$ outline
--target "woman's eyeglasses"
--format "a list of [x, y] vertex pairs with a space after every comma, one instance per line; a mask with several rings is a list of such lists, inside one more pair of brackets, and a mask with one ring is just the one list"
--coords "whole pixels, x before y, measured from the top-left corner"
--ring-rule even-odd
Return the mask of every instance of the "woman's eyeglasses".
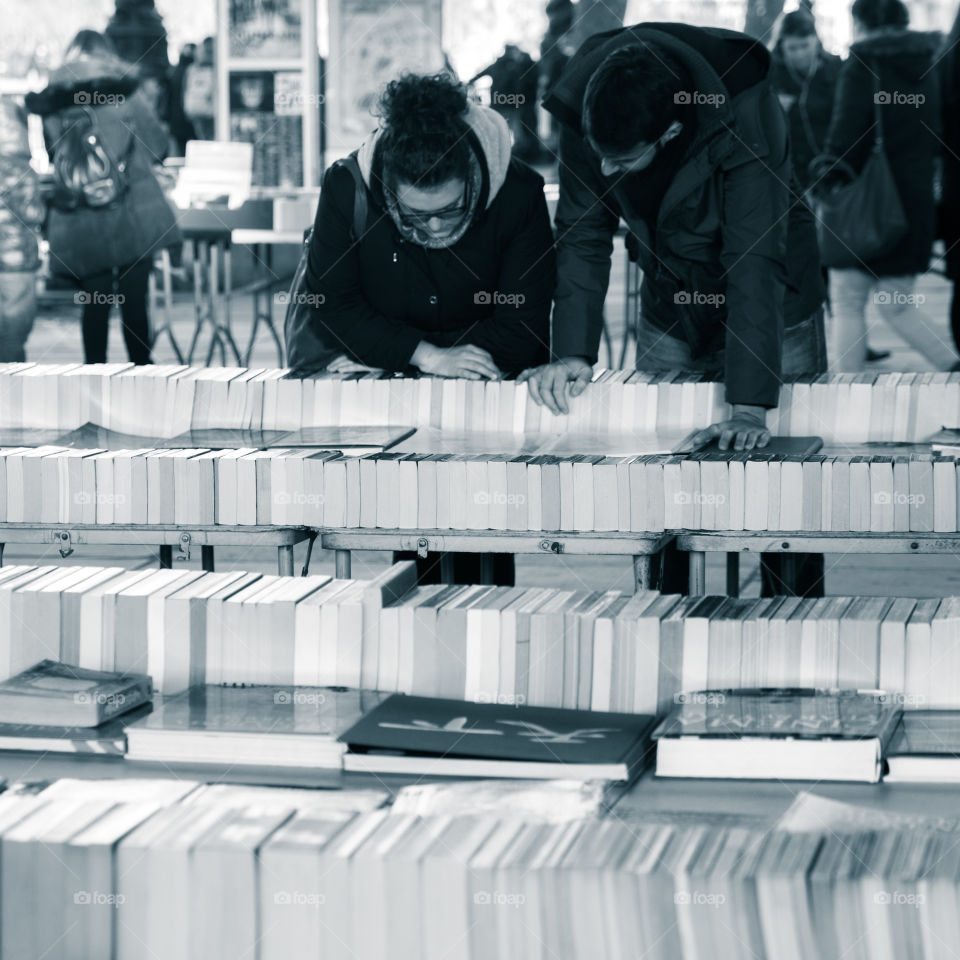
[[448, 225], [452, 225], [461, 221], [467, 212], [469, 204], [466, 184], [462, 198], [458, 202], [436, 210], [427, 211], [410, 208], [406, 205], [393, 192], [393, 198], [398, 212], [404, 223], [410, 227], [420, 229], [429, 229], [430, 222], [436, 220]]

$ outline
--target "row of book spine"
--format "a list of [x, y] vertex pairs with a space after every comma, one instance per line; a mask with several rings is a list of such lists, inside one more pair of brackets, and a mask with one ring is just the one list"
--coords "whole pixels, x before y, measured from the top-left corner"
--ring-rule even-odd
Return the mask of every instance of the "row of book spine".
[[[12, 363], [0, 365], [0, 428], [73, 429], [89, 421], [123, 432], [171, 436], [193, 429], [296, 429], [303, 426], [390, 425], [438, 428], [449, 432], [652, 434], [694, 430], [727, 416], [722, 384], [703, 380], [699, 374], [598, 370], [582, 396], [572, 399], [570, 414], [557, 416], [531, 400], [525, 382], [390, 378], [381, 374], [333, 374], [312, 379], [291, 379], [284, 369], [206, 368], [179, 366], [136, 367], [122, 363], [97, 365]], [[776, 435], [821, 436], [829, 443], [898, 442], [924, 441], [942, 427], [960, 425], [960, 375], [945, 373], [833, 375], [783, 385], [779, 407], [769, 412], [767, 424]]]
[[293, 807], [281, 797], [241, 807], [200, 801], [117, 803], [110, 799], [46, 800], [44, 794], [0, 799], [4, 921], [0, 934], [3, 958], [115, 957], [119, 960], [178, 958], [281, 960], [302, 954], [306, 943], [319, 956], [341, 960], [388, 960], [399, 957], [427, 960], [545, 960], [549, 958], [682, 960], [714, 956], [746, 960], [903, 957], [937, 960], [960, 952], [960, 924], [957, 920], [956, 835], [902, 829], [848, 834], [767, 831], [735, 826], [593, 819], [561, 823], [529, 822], [517, 817], [420, 817], [391, 811]]
[[414, 586], [414, 564], [404, 561], [371, 580], [275, 577], [236, 571], [217, 573], [89, 567], [3, 567], [0, 576], [0, 680], [46, 657], [93, 669], [149, 673], [160, 693], [171, 694], [200, 683], [337, 686], [470, 700], [645, 714], [661, 714], [697, 691], [738, 687], [800, 687], [880, 689], [908, 709], [960, 708], [960, 598], [930, 599], [885, 598], [749, 599], [567, 590], [534, 587]]
[[384, 453], [355, 457], [318, 449], [79, 449], [43, 446], [0, 448], [0, 522], [114, 524], [262, 525], [349, 528], [656, 533], [667, 531], [767, 531], [896, 533], [960, 531], [960, 493], [956, 458], [931, 455], [782, 457], [762, 453], [624, 456], [535, 456]]

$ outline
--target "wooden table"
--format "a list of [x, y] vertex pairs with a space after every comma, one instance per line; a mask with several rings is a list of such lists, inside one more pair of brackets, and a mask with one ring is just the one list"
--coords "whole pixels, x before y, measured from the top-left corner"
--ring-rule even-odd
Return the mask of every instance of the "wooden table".
[[298, 543], [315, 538], [316, 532], [303, 527], [247, 526], [208, 526], [103, 524], [99, 525], [2, 523], [0, 527], [0, 564], [2, 564], [4, 546], [9, 543], [56, 544], [62, 557], [70, 556], [76, 547], [86, 544], [135, 545], [158, 545], [160, 568], [171, 568], [175, 546], [180, 556], [189, 559], [191, 547], [200, 546], [202, 567], [205, 571], [214, 571], [214, 547], [219, 546], [276, 546], [278, 551], [278, 574], [291, 577], [294, 572], [293, 548]]
[[[352, 529], [320, 531], [321, 546], [335, 551], [336, 577], [349, 578], [351, 574], [351, 554], [352, 550], [414, 551], [423, 559], [431, 552], [455, 553], [460, 552], [485, 554], [481, 567], [481, 582], [492, 583], [492, 553], [526, 554], [605, 555], [633, 556], [636, 589], [647, 589], [660, 581], [651, 562], [674, 537], [668, 534], [598, 533], [516, 531], [420, 530]], [[442, 579], [449, 583], [452, 557], [446, 556], [441, 562]]]
[[739, 596], [739, 557], [740, 553], [828, 554], [960, 554], [960, 534], [904, 532], [870, 533], [864, 532], [827, 532], [725, 531], [721, 532], [680, 532], [677, 537], [678, 549], [689, 552], [690, 590], [691, 595], [703, 595], [705, 591], [705, 570], [706, 552], [727, 553], [727, 595]]

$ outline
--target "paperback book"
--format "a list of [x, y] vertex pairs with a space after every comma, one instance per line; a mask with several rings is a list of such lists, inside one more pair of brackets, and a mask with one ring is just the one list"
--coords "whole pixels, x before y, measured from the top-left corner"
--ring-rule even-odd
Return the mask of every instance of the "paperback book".
[[58, 727], [97, 727], [113, 717], [129, 712], [152, 699], [152, 683], [148, 675], [90, 670], [51, 660], [43, 660], [19, 674], [0, 682], [0, 723]]
[[904, 712], [887, 752], [887, 772], [884, 779], [893, 782], [960, 782], [960, 712], [946, 709]]
[[141, 761], [251, 765], [256, 766], [339, 768], [344, 748], [337, 738], [380, 702], [383, 696], [366, 691], [286, 686], [205, 686], [192, 688], [161, 703], [152, 714], [127, 727], [128, 759]]

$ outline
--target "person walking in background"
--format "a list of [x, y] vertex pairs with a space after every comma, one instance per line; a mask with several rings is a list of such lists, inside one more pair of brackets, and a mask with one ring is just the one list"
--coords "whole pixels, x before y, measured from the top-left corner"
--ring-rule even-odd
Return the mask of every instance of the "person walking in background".
[[0, 97], [0, 363], [25, 361], [25, 344], [32, 328], [36, 313], [36, 277], [39, 266], [38, 229], [44, 220], [45, 210], [39, 191], [38, 177], [31, 167], [26, 113], [11, 97]]
[[771, 53], [770, 81], [788, 118], [793, 166], [801, 189], [806, 190], [810, 180], [809, 166], [813, 159], [822, 153], [831, 119], [837, 83], [842, 65], [841, 58], [825, 51], [820, 42], [813, 17], [804, 10], [796, 10], [784, 16], [776, 43]]
[[540, 145], [537, 133], [536, 107], [538, 90], [538, 74], [537, 65], [531, 56], [513, 44], [507, 44], [502, 55], [492, 64], [479, 73], [470, 82], [470, 86], [483, 77], [490, 77], [490, 106], [506, 120], [513, 137], [513, 149], [516, 156], [528, 162], [534, 162], [539, 158]]
[[154, 252], [181, 240], [174, 216], [151, 167], [164, 158], [169, 135], [139, 91], [139, 78], [135, 68], [115, 56], [107, 39], [87, 30], [81, 42], [74, 41], [63, 64], [51, 74], [47, 88], [26, 98], [27, 108], [43, 117], [45, 139], [54, 168], [54, 189], [46, 226], [53, 269], [74, 279], [82, 290], [77, 301], [83, 304], [82, 327], [86, 363], [106, 362], [110, 306], [120, 304], [124, 337], [130, 361], [142, 365], [150, 362], [151, 340], [147, 307], [147, 290]]
[[909, 31], [909, 12], [901, 0], [856, 0], [852, 8], [855, 41], [841, 72], [832, 119], [823, 154], [813, 163], [811, 185], [817, 195], [828, 199], [830, 190], [848, 181], [840, 165], [847, 164], [857, 175], [863, 168], [875, 143], [875, 109], [879, 106], [883, 137], [883, 147], [909, 224], [904, 235], [889, 252], [866, 264], [829, 271], [831, 313], [829, 349], [831, 371], [862, 372], [866, 358], [866, 309], [871, 296], [882, 318], [936, 369], [944, 369], [953, 353], [946, 324], [936, 324], [917, 307], [923, 302], [915, 293], [916, 277], [928, 269], [935, 230], [934, 178], [936, 157], [940, 149], [940, 118], [938, 77], [933, 63], [941, 42], [938, 34]]
[[156, 9], [154, 0], [116, 0], [115, 9], [105, 29], [104, 33], [121, 59], [136, 66], [140, 80], [141, 94], [151, 101], [157, 116], [164, 120], [169, 120], [169, 77], [171, 64], [169, 59], [167, 35], [162, 18]]
[[950, 308], [950, 324], [954, 343], [960, 352], [960, 9], [941, 54], [940, 65], [942, 101], [943, 143], [942, 193], [939, 214], [939, 233], [946, 246], [946, 273], [953, 286]]
[[[841, 58], [826, 51], [821, 44], [812, 12], [803, 7], [785, 15], [781, 21], [777, 41], [771, 52], [770, 81], [788, 118], [791, 156], [798, 185], [804, 192], [809, 188], [811, 163], [823, 151], [832, 116], [835, 95], [842, 64]], [[868, 345], [865, 353], [868, 363], [889, 358], [889, 351], [873, 351]], [[828, 272], [824, 267], [824, 282], [828, 283]]]
[[184, 108], [185, 81], [188, 69], [195, 61], [197, 54], [196, 44], [188, 43], [182, 47], [177, 65], [172, 70], [169, 83], [169, 123], [170, 133], [177, 156], [184, 156], [187, 141], [196, 139], [196, 134], [192, 123], [186, 114]]
[[183, 100], [183, 112], [192, 126], [197, 139], [212, 141], [215, 137], [215, 99], [216, 85], [215, 62], [215, 42], [213, 37], [207, 37], [203, 41], [194, 62], [185, 69]]

